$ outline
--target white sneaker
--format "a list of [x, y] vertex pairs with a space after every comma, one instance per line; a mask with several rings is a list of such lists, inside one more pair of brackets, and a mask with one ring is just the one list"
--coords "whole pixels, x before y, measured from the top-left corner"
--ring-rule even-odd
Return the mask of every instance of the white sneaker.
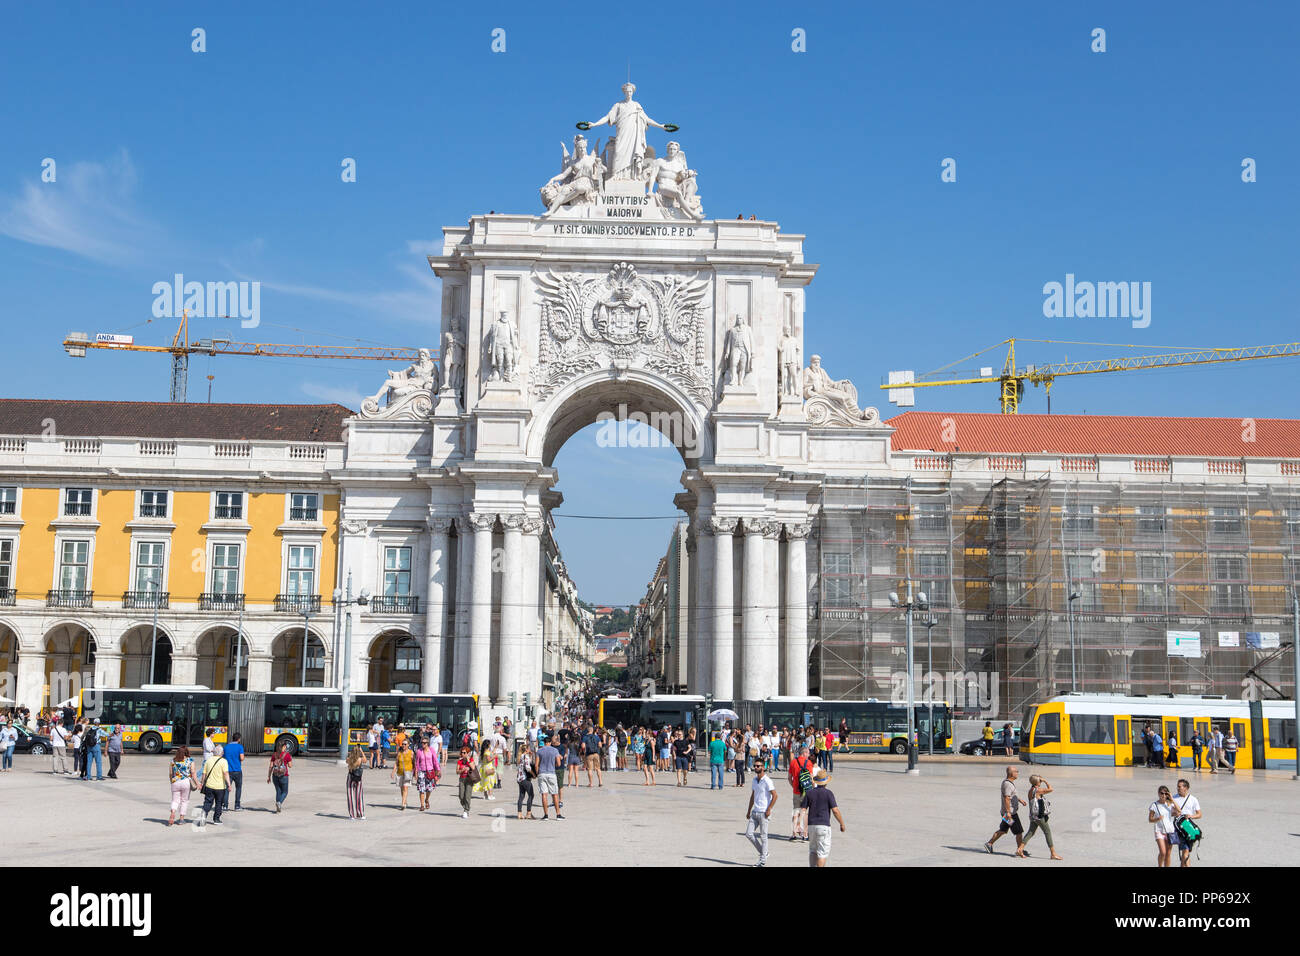
[[466, 812], [462, 812], [462, 819], [467, 819], [468, 817], [468, 813]]

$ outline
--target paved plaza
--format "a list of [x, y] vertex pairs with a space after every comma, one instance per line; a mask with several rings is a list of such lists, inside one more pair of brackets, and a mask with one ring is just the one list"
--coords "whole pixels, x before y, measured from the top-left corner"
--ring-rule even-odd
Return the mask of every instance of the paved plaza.
[[[243, 811], [229, 814], [221, 827], [166, 826], [169, 797], [166, 758], [126, 755], [117, 781], [89, 782], [51, 776], [48, 759], [17, 755], [14, 772], [0, 775], [0, 804], [7, 822], [0, 842], [7, 865], [175, 865], [178, 848], [206, 865], [504, 865], [749, 866], [757, 855], [743, 835], [749, 787], [709, 791], [707, 773], [694, 773], [689, 788], [674, 787], [671, 774], [660, 774], [657, 788], [642, 787], [640, 773], [606, 773], [604, 788], [565, 787], [565, 821], [516, 821], [513, 768], [506, 768], [496, 801], [475, 800], [469, 820], [461, 819], [454, 785], [436, 788], [431, 812], [420, 813], [414, 787], [405, 813], [387, 771], [366, 771], [367, 820], [347, 819], [343, 770], [324, 757], [297, 760], [284, 813], [276, 815], [262, 757], [247, 762]], [[1029, 861], [1015, 860], [1011, 836], [1002, 838], [991, 857], [982, 846], [997, 824], [998, 790], [1005, 761], [951, 757], [922, 766], [921, 776], [909, 777], [895, 758], [837, 759], [832, 785], [849, 830], [834, 833], [831, 866], [988, 866], [1008, 868], [1154, 865], [1154, 843], [1146, 809], [1161, 782], [1173, 787], [1175, 772], [1135, 769], [1021, 767], [1020, 794], [1027, 793], [1029, 772], [1043, 771], [1053, 785], [1051, 825], [1063, 863], [1050, 862], [1041, 836], [1035, 836]], [[1285, 770], [1192, 776], [1193, 791], [1203, 803], [1205, 835], [1196, 865], [1300, 865], [1300, 784]], [[807, 846], [788, 842], [791, 791], [780, 773], [769, 866], [807, 866]]]

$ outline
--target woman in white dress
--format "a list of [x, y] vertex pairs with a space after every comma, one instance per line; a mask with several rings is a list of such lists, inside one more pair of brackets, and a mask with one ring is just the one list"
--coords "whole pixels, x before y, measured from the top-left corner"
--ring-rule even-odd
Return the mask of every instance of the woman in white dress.
[[1149, 806], [1149, 822], [1154, 825], [1154, 835], [1157, 846], [1157, 867], [1169, 867], [1172, 847], [1176, 839], [1173, 818], [1174, 804], [1169, 787], [1161, 785], [1158, 790], [1157, 800]]

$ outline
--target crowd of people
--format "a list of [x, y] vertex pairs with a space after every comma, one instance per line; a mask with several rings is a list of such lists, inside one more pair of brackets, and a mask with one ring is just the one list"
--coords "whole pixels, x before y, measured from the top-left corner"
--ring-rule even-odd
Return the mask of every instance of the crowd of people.
[[[1200, 772], [1205, 765], [1211, 773], [1217, 774], [1221, 768], [1235, 775], [1237, 753], [1239, 748], [1239, 741], [1231, 727], [1226, 735], [1217, 727], [1203, 735], [1199, 729], [1195, 729], [1188, 743], [1192, 751], [1192, 763], [1194, 772]], [[1146, 752], [1145, 767], [1161, 769], [1169, 767], [1176, 768], [1180, 766], [1177, 738], [1171, 733], [1167, 739], [1161, 734], [1159, 726], [1146, 721], [1143, 728], [1142, 739]]]

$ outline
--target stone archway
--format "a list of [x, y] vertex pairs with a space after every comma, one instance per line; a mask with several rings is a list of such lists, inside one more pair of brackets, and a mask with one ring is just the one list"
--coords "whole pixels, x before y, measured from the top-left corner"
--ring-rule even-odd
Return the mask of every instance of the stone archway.
[[[236, 629], [229, 625], [219, 625], [202, 632], [196, 643], [197, 658], [196, 665], [196, 679], [198, 684], [215, 689], [233, 689], [246, 690], [250, 688], [249, 678], [251, 646], [246, 634], [241, 638], [241, 647], [235, 644]], [[238, 672], [238, 686], [236, 686], [236, 672]]]
[[423, 663], [420, 643], [407, 631], [402, 629], [390, 629], [381, 633], [371, 641], [368, 652], [368, 688], [370, 692], [380, 693], [397, 690], [415, 693], [420, 693]]
[[[315, 629], [310, 629], [305, 635], [302, 626], [282, 631], [272, 642], [271, 687], [287, 686], [324, 687], [327, 675], [326, 646], [324, 639]], [[305, 655], [305, 671], [303, 665]]]
[[91, 630], [82, 622], [62, 622], [48, 629], [42, 640], [42, 647], [44, 651], [45, 689], [43, 705], [65, 701], [78, 695], [81, 689], [95, 686], [95, 666], [97, 642]]
[[[119, 642], [122, 658], [120, 670], [120, 687], [140, 687], [146, 684], [172, 684], [174, 644], [169, 632], [161, 626], [156, 629], [156, 646], [154, 641], [155, 631], [151, 624], [141, 624], [133, 627], [123, 634]], [[150, 669], [151, 658], [153, 663], [152, 675]]]

